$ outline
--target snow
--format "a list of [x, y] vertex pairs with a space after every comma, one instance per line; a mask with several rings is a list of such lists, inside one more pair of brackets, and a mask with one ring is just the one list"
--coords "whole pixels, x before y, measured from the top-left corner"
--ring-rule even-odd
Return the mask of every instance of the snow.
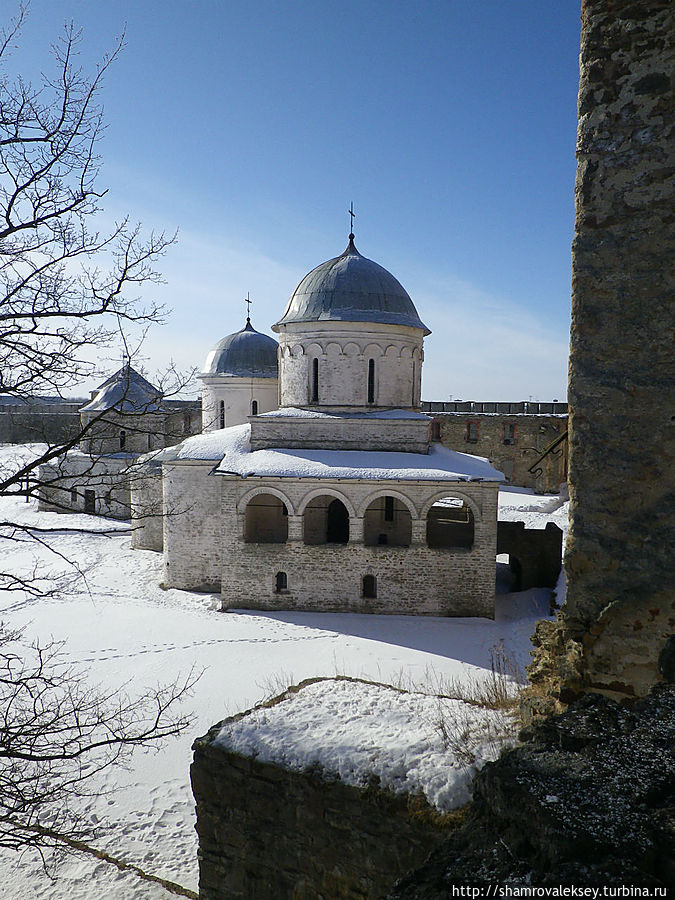
[[[185, 708], [194, 714], [194, 724], [184, 736], [165, 744], [155, 753], [135, 755], [128, 770], [111, 770], [100, 780], [98, 796], [82, 801], [82, 814], [96, 829], [90, 843], [153, 874], [197, 890], [196, 836], [189, 773], [192, 740], [226, 717], [249, 708], [273, 692], [310, 677], [345, 675], [377, 682], [433, 685], [451, 680], [480, 681], [490, 677], [490, 650], [501, 645], [520, 667], [529, 662], [530, 638], [535, 622], [548, 613], [549, 591], [535, 590], [498, 596], [495, 620], [315, 613], [219, 612], [217, 596], [161, 589], [162, 559], [157, 553], [131, 550], [128, 523], [86, 516], [43, 512], [19, 499], [0, 498], [0, 521], [11, 520], [54, 530], [41, 545], [0, 539], [0, 555], [5, 570], [27, 573], [36, 565], [47, 583], [63, 571], [72, 577], [69, 587], [50, 597], [34, 599], [15, 592], [0, 594], [0, 616], [10, 627], [25, 626], [27, 638], [64, 640], [64, 659], [82, 667], [89, 681], [110, 688], [125, 684], [131, 694], [188, 673], [193, 666], [203, 674]], [[82, 853], [68, 854], [50, 880], [36, 854], [0, 851], [0, 896], [18, 900], [153, 900], [170, 898], [165, 889]], [[395, 781], [423, 777], [425, 756], [440, 752], [433, 731], [411, 730], [409, 744], [396, 769], [397, 732], [410, 717], [405, 704], [389, 718], [392, 733], [387, 737], [360, 726], [359, 734], [372, 757], [380, 740], [390, 747], [388, 770]], [[500, 492], [502, 516], [527, 517], [531, 527], [542, 527], [549, 518], [561, 522], [567, 507], [557, 498], [543, 498], [508, 490]], [[444, 765], [453, 774], [446, 790], [461, 798], [468, 789], [469, 773], [447, 755]], [[372, 726], [381, 715], [386, 691], [371, 695], [364, 690], [363, 702]], [[350, 736], [350, 724], [332, 716], [324, 723], [346, 744]], [[27, 459], [35, 449], [0, 446], [0, 465], [18, 455]], [[442, 780], [426, 779], [433, 801], [447, 806]], [[246, 426], [234, 426], [227, 440], [242, 447], [248, 442]], [[347, 688], [334, 700], [353, 710], [359, 705]], [[197, 443], [222, 440], [223, 431], [188, 439]], [[476, 766], [492, 751], [479, 745]], [[409, 765], [416, 752], [420, 761], [416, 775]], [[361, 772], [364, 756], [355, 756], [352, 765]], [[75, 563], [85, 573], [81, 576], [66, 560]], [[51, 544], [62, 556], [48, 552]]]
[[326, 478], [384, 480], [503, 481], [503, 475], [492, 467], [487, 459], [450, 450], [440, 445], [431, 445], [428, 454], [380, 451], [328, 450], [304, 450], [280, 448], [250, 451], [250, 424], [242, 424], [193, 436], [175, 446], [141, 457], [141, 461], [158, 463], [176, 460], [221, 461], [214, 470], [216, 474], [269, 477]]
[[293, 407], [283, 407], [272, 411], [260, 414], [258, 418], [309, 418], [332, 419], [410, 419], [431, 421], [431, 417], [423, 413], [411, 410], [399, 409], [389, 409], [366, 412], [351, 413], [347, 412], [325, 412]]
[[[291, 769], [302, 770], [318, 765], [328, 777], [335, 776], [346, 784], [365, 786], [376, 775], [382, 787], [396, 792], [423, 793], [430, 804], [445, 812], [469, 802], [474, 773], [486, 762], [495, 759], [504, 743], [493, 736], [505, 731], [505, 712], [484, 709], [457, 700], [441, 699], [420, 693], [357, 681], [329, 679], [305, 687], [273, 706], [259, 707], [240, 719], [224, 726], [214, 740], [214, 744], [264, 762], [279, 764]], [[454, 730], [456, 738], [466, 740], [467, 729], [472, 733], [472, 759], [460, 759], [451, 753], [444, 735]]]
[[[250, 426], [243, 425], [221, 431], [223, 455], [222, 461], [215, 471], [219, 474], [237, 474], [241, 476], [362, 479], [379, 480], [424, 480], [469, 481], [477, 480], [500, 481], [503, 477], [486, 459], [453, 451], [439, 445], [432, 445], [428, 454], [380, 451], [271, 449], [250, 451]], [[183, 450], [180, 458], [188, 458]]]

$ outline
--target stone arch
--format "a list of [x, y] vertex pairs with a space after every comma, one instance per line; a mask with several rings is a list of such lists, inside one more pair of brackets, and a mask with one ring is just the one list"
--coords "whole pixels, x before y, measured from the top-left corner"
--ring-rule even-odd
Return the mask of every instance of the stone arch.
[[288, 351], [289, 355], [293, 358], [297, 358], [305, 356], [305, 347], [299, 342], [288, 345]]
[[355, 358], [361, 355], [361, 351], [359, 345], [354, 342], [349, 342], [345, 344], [343, 350], [343, 354], [348, 357], [352, 357]]
[[256, 496], [263, 494], [270, 494], [278, 498], [286, 506], [289, 515], [295, 515], [293, 505], [287, 496], [281, 491], [275, 488], [260, 486], [250, 490], [238, 501], [236, 509], [238, 514], [243, 514], [249, 502]]
[[412, 524], [413, 518], [417, 519], [417, 514], [414, 506], [404, 495], [396, 491], [379, 490], [370, 495], [368, 505], [363, 504], [359, 512], [363, 519], [363, 541], [366, 546], [386, 546], [405, 547], [410, 546], [412, 542]]
[[409, 510], [412, 519], [420, 518], [413, 502], [404, 493], [394, 490], [388, 490], [385, 488], [378, 488], [367, 496], [361, 503], [356, 514], [359, 517], [363, 517], [367, 508], [375, 500], [381, 497], [388, 496], [393, 496], [404, 504]]
[[398, 347], [393, 344], [389, 344], [386, 348], [383, 354], [384, 357], [388, 359], [399, 359], [403, 355], [405, 348]]
[[288, 539], [288, 518], [289, 510], [283, 500], [274, 493], [262, 489], [250, 497], [244, 509], [243, 518], [243, 538], [246, 543], [285, 543]]
[[[440, 497], [427, 509], [426, 520], [426, 543], [429, 548], [444, 550], [452, 549], [463, 550], [470, 550], [474, 547], [476, 528], [476, 519], [471, 506], [467, 502], [466, 498], [456, 496], [456, 492], [448, 491]], [[453, 504], [442, 505], [438, 501], [447, 499], [457, 501]]]
[[317, 342], [313, 341], [307, 345], [306, 350], [306, 355], [310, 357], [315, 357], [322, 358], [325, 354], [324, 348]]
[[303, 513], [303, 541], [305, 545], [338, 544], [348, 544], [350, 536], [350, 512], [341, 498], [325, 491], [316, 493], [313, 499], [307, 501], [304, 506]]
[[312, 500], [324, 495], [328, 495], [340, 500], [345, 506], [351, 518], [357, 517], [353, 504], [343, 493], [336, 489], [331, 487], [318, 488], [309, 492], [303, 497], [298, 506], [296, 515], [303, 515], [306, 507]]
[[415, 360], [421, 362], [423, 359], [423, 353], [421, 348], [417, 346], [412, 348], [411, 357]]
[[462, 500], [471, 509], [476, 523], [482, 521], [482, 517], [479, 509], [475, 501], [460, 490], [456, 490], [453, 486], [445, 490], [437, 492], [425, 502], [420, 512], [420, 518], [426, 518], [430, 509], [436, 502], [445, 498], [450, 497]]
[[366, 345], [363, 351], [363, 357], [378, 359], [384, 355], [381, 345], [371, 342]]
[[342, 349], [341, 345], [335, 342], [331, 341], [327, 345], [325, 349], [325, 356], [334, 359], [342, 355]]

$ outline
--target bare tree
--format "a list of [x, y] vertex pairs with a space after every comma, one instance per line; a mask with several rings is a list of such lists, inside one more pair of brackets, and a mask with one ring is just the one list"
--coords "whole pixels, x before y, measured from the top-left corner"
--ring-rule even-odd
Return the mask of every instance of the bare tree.
[[[22, 7], [14, 23], [0, 34], [0, 393], [22, 399], [46, 393], [63, 396], [96, 372], [102, 349], [119, 343], [127, 325], [142, 329], [161, 320], [164, 310], [155, 303], [139, 301], [139, 288], [162, 280], [154, 266], [173, 239], [152, 233], [143, 239], [139, 226], [125, 219], [103, 234], [94, 227], [106, 191], [99, 187], [100, 161], [96, 149], [103, 130], [102, 113], [97, 98], [103, 77], [121, 51], [123, 39], [89, 77], [77, 65], [77, 49], [81, 37], [70, 24], [54, 48], [55, 76], [43, 76], [37, 87], [21, 77], [13, 78], [5, 71], [25, 15]], [[0, 494], [13, 493], [44, 463], [58, 457], [81, 440], [80, 434], [55, 444], [17, 470], [0, 474]]]
[[[77, 47], [81, 36], [69, 25], [53, 51], [54, 75], [43, 75], [38, 85], [7, 70], [26, 13], [22, 6], [13, 22], [0, 35], [0, 394], [22, 399], [46, 393], [64, 397], [85, 378], [94, 375], [103, 350], [120, 344], [128, 327], [144, 329], [162, 318], [163, 310], [156, 303], [139, 300], [141, 287], [160, 281], [155, 265], [173, 239], [153, 233], [143, 238], [139, 227], [125, 219], [103, 234], [95, 225], [105, 191], [99, 186], [100, 166], [97, 148], [104, 124], [97, 98], [102, 79], [122, 49], [123, 39], [90, 76], [77, 66]], [[88, 780], [103, 768], [120, 762], [133, 747], [149, 746], [182, 730], [188, 721], [174, 710], [190, 684], [189, 679], [134, 698], [86, 687], [82, 673], [63, 663], [56, 645], [24, 644], [20, 635], [0, 624], [0, 847], [46, 846], [52, 833], [65, 828], [71, 836], [79, 832], [71, 800], [85, 792]], [[20, 464], [0, 469], [0, 497], [28, 495], [39, 489], [39, 469], [77, 445], [89, 429], [94, 429], [107, 411], [93, 417], [79, 433], [50, 444]], [[47, 587], [40, 573], [12, 573], [0, 573], [0, 589], [38, 595]], [[40, 529], [10, 522], [0, 522], [2, 538], [42, 541]]]
[[155, 746], [160, 739], [179, 734], [188, 724], [188, 717], [175, 711], [192, 682], [191, 676], [184, 681], [129, 698], [123, 690], [108, 692], [88, 687], [81, 671], [63, 661], [58, 644], [26, 644], [21, 634], [0, 626], [0, 846], [18, 849], [28, 846], [44, 848], [62, 835], [76, 838], [87, 834], [87, 828], [80, 822], [76, 800], [89, 795], [88, 785], [102, 770], [125, 761], [134, 748]]

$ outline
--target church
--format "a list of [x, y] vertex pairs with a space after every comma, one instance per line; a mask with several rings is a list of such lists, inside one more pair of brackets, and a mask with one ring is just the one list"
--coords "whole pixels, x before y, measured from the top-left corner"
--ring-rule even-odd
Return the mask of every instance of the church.
[[209, 354], [203, 373], [203, 433], [145, 457], [131, 486], [135, 546], [164, 552], [164, 585], [181, 589], [219, 591], [223, 609], [297, 610], [491, 617], [494, 613], [498, 485], [504, 478], [486, 459], [451, 450], [432, 440], [430, 417], [419, 412], [424, 338], [429, 333], [406, 290], [390, 272], [358, 251], [351, 233], [346, 251], [311, 270], [294, 290], [280, 320], [272, 327], [280, 342], [255, 331], [248, 318], [244, 329], [220, 341]]

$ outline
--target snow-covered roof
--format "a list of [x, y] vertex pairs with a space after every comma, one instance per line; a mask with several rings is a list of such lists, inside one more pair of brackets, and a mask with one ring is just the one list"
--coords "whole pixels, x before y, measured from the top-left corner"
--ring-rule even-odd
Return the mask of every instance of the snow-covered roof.
[[81, 408], [81, 412], [97, 412], [113, 409], [122, 412], [150, 412], [160, 409], [162, 397], [162, 392], [148, 381], [129, 364], [125, 364], [122, 368], [109, 377], [98, 389], [92, 400]]
[[176, 460], [221, 460], [214, 473], [224, 475], [337, 479], [464, 481], [503, 481], [503, 475], [491, 466], [487, 459], [453, 451], [440, 445], [432, 445], [428, 454], [401, 452], [344, 450], [312, 450], [281, 448], [250, 451], [250, 427], [248, 423], [191, 437], [177, 445], [152, 455], [152, 459], [161, 462]]
[[[362, 786], [378, 775], [382, 787], [399, 793], [424, 794], [430, 804], [441, 810], [455, 809], [469, 801], [474, 774], [484, 763], [495, 759], [503, 744], [490, 738], [502, 725], [499, 713], [460, 701], [424, 695], [353, 679], [321, 679], [308, 684], [275, 704], [260, 706], [224, 724], [213, 740], [214, 745], [239, 754], [299, 771], [318, 766], [328, 775], [337, 777], [346, 784]], [[468, 761], [461, 760], [448, 748], [438, 724], [440, 719], [451, 729], [457, 721], [472, 734]]]
[[354, 419], [358, 418], [365, 419], [410, 419], [431, 421], [431, 417], [417, 411], [402, 409], [382, 409], [374, 411], [344, 412], [326, 412], [310, 409], [291, 407], [285, 407], [259, 414], [258, 418], [304, 418], [327, 419]]

